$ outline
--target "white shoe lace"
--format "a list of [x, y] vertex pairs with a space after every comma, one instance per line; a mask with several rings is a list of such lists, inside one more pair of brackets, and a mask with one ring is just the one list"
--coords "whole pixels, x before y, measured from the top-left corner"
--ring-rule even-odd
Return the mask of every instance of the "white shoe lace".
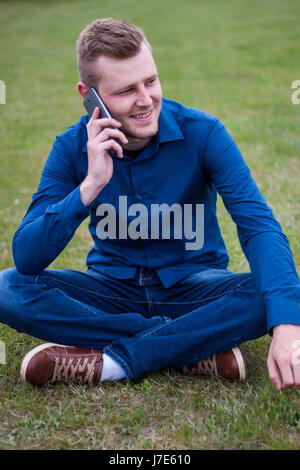
[[[97, 358], [95, 355], [91, 361], [87, 356], [81, 364], [81, 357], [78, 357], [76, 362], [76, 358], [71, 357], [65, 358], [55, 356], [55, 366], [52, 379], [51, 379], [50, 383], [72, 380], [76, 382], [82, 383], [86, 383], [91, 384], [94, 376], [95, 365]], [[84, 375], [85, 367], [86, 369], [86, 374]]]

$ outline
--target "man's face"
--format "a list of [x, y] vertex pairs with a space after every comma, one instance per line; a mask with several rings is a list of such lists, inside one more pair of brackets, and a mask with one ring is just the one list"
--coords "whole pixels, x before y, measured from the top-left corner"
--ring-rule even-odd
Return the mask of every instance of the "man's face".
[[121, 129], [128, 139], [128, 144], [124, 147], [130, 149], [136, 149], [141, 148], [146, 145], [158, 131], [158, 118], [160, 113], [162, 101], [162, 91], [153, 57], [147, 45], [143, 43], [140, 51], [136, 56], [126, 59], [120, 59], [104, 56], [100, 56], [95, 63], [95, 71], [99, 70], [101, 77], [97, 87], [97, 90], [107, 107], [113, 117], [119, 121], [122, 125]]

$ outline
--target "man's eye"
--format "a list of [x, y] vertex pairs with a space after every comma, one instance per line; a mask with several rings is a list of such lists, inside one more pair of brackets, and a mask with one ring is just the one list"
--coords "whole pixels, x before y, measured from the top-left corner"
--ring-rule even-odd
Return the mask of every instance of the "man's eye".
[[156, 80], [156, 78], [154, 78], [152, 79], [147, 81], [147, 84], [151, 84], [150, 85], [154, 83]]
[[120, 93], [121, 95], [124, 94], [128, 93], [132, 90], [131, 89], [127, 89], [125, 90]]

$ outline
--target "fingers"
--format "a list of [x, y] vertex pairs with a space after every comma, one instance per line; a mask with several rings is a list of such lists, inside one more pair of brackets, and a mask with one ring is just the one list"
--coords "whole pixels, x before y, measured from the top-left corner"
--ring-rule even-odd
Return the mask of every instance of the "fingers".
[[275, 385], [280, 390], [287, 388], [300, 388], [300, 325], [286, 324], [278, 324], [273, 329], [273, 335], [269, 351], [268, 360], [268, 367], [270, 379]]
[[118, 144], [115, 140], [111, 139], [110, 140], [106, 140], [106, 141], [102, 143], [102, 146], [103, 150], [107, 151], [110, 150], [114, 150], [115, 154], [116, 152], [119, 158], [123, 158], [123, 150], [120, 144]]
[[282, 379], [282, 388], [286, 388], [291, 387], [294, 385], [294, 380], [293, 373], [290, 361], [290, 358], [285, 356], [277, 360], [278, 367], [279, 367]]
[[123, 158], [122, 144], [124, 145], [128, 143], [128, 140], [124, 134], [117, 128], [121, 126], [120, 122], [112, 118], [106, 118], [98, 119], [100, 111], [99, 107], [96, 107], [86, 127], [88, 135], [88, 147], [90, 150], [98, 148], [99, 144], [101, 144], [101, 149], [105, 151], [114, 150], [117, 154], [119, 158]]
[[283, 356], [276, 360], [271, 356], [267, 360], [268, 366], [269, 376], [270, 380], [274, 383], [277, 389], [280, 390], [288, 388], [300, 388], [300, 364], [297, 362], [290, 361], [290, 358], [287, 356]]
[[293, 370], [294, 380], [294, 388], [300, 388], [300, 340], [297, 340], [292, 343], [292, 347], [293, 351], [292, 353], [291, 360]]
[[95, 137], [94, 141], [97, 143], [105, 142], [107, 140], [111, 138], [118, 139], [123, 144], [127, 144], [128, 140], [122, 132], [117, 129], [110, 128], [106, 127]]
[[269, 355], [267, 363], [268, 365], [269, 378], [274, 384], [278, 390], [281, 390], [283, 386], [281, 379], [281, 377], [275, 361], [272, 356]]
[[89, 139], [94, 139], [100, 133], [103, 128], [111, 127], [115, 127], [119, 128], [122, 124], [120, 122], [113, 118], [100, 118], [99, 120], [99, 115], [100, 111], [99, 107], [96, 107], [86, 127], [87, 129]]
[[294, 380], [294, 384], [293, 388], [300, 388], [300, 366], [298, 365], [299, 366], [294, 366], [293, 369]]

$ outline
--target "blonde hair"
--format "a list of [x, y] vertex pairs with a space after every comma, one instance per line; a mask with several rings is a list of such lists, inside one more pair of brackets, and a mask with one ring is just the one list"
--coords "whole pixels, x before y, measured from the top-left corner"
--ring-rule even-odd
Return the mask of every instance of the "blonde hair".
[[101, 77], [99, 73], [95, 73], [93, 65], [95, 61], [99, 56], [104, 55], [120, 59], [133, 57], [140, 51], [142, 43], [145, 42], [151, 51], [151, 47], [146, 38], [142, 29], [126, 21], [116, 20], [112, 18], [105, 18], [96, 20], [90, 24], [82, 31], [77, 40], [77, 58], [80, 80], [84, 82], [89, 88], [96, 87]]

